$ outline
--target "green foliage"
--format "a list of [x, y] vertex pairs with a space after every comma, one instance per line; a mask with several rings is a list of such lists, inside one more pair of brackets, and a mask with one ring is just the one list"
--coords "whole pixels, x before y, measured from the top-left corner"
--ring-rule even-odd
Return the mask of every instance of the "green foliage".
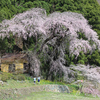
[[65, 55], [66, 64], [65, 65], [67, 66], [74, 65], [78, 63], [79, 64], [87, 64], [89, 62], [89, 58], [87, 57], [91, 54], [85, 54], [82, 52], [81, 51], [79, 55], [76, 60], [74, 55], [72, 56], [71, 57], [67, 51]]
[[44, 1], [37, 0], [33, 2], [34, 7], [43, 8], [45, 9], [48, 14], [49, 14], [50, 10], [50, 4], [49, 3]]
[[77, 62], [81, 64], [86, 64], [88, 62], [87, 55], [86, 55], [82, 52], [80, 52], [80, 54], [77, 59]]
[[23, 79], [23, 81], [28, 78], [24, 76], [26, 75], [22, 74], [15, 74], [11, 73], [1, 72], [0, 75], [0, 79], [5, 82], [7, 82], [9, 80], [17, 80], [22, 81]]
[[7, 82], [8, 79], [9, 81], [9, 77], [8, 76], [4, 76], [4, 74], [1, 78], [1, 79], [3, 82]]
[[55, 80], [55, 81], [46, 80], [42, 79], [40, 83], [40, 85], [52, 84], [65, 85], [67, 85], [63, 82], [60, 82]]
[[12, 36], [8, 39], [7, 37], [2, 40], [1, 38], [0, 41], [0, 51], [4, 53], [4, 52], [11, 53], [13, 52], [13, 47], [15, 44], [15, 40]]
[[51, 77], [51, 81], [54, 81], [63, 82], [63, 75], [64, 77], [63, 72], [61, 76], [59, 73], [56, 73], [56, 76], [55, 73], [56, 72], [52, 72], [50, 75]]
[[79, 73], [77, 71], [76, 80], [85, 80], [86, 78], [86, 77], [82, 75], [82, 72], [81, 74]]
[[66, 59], [66, 64], [65, 65], [67, 66], [74, 65], [76, 62], [74, 54], [73, 56], [70, 55], [67, 49], [66, 48], [65, 61]]
[[34, 0], [0, 0], [0, 22], [5, 19], [9, 19], [13, 17], [13, 15], [18, 14], [16, 13], [21, 13], [27, 10], [27, 9], [36, 7], [43, 8], [48, 11], [46, 12], [49, 13], [50, 9], [50, 4], [48, 2], [36, 0], [32, 1]]
[[71, 93], [73, 93], [77, 91], [78, 89], [79, 91], [79, 86], [74, 84], [69, 84], [67, 85], [69, 88]]
[[14, 80], [18, 80], [17, 76], [15, 75], [13, 75], [12, 78]]
[[23, 41], [24, 47], [23, 46], [24, 50], [28, 50], [27, 49], [31, 51], [33, 51], [34, 47], [35, 49], [36, 42], [36, 38], [34, 37], [29, 37], [31, 38], [26, 38], [28, 39]]
[[89, 62], [91, 64], [97, 64], [95, 65], [100, 66], [100, 52], [97, 50], [95, 50], [92, 54], [88, 56]]
[[83, 33], [79, 32], [76, 34], [78, 34], [78, 38], [81, 39], [87, 40], [87, 39]]
[[0, 79], [5, 82], [8, 82], [6, 81], [10, 79], [14, 76], [10, 73], [4, 73], [6, 72], [0, 74]]
[[23, 80], [24, 81], [25, 80], [25, 76], [20, 74], [16, 76], [17, 78], [17, 80], [22, 81]]
[[23, 4], [23, 7], [27, 8], [31, 8], [35, 6], [34, 5], [33, 2], [29, 1], [30, 2], [25, 2], [27, 3]]
[[44, 79], [48, 79], [50, 67], [49, 66], [49, 61], [48, 57], [45, 57], [43, 52], [42, 54], [41, 52], [40, 58], [41, 64], [40, 68], [41, 66], [41, 74], [42, 74]]
[[84, 60], [79, 60], [78, 63], [81, 64], [85, 64]]

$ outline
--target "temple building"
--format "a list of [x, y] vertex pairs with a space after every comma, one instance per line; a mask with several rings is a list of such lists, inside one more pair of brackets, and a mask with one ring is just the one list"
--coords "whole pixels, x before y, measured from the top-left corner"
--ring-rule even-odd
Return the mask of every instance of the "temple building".
[[1, 71], [4, 72], [14, 72], [19, 71], [23, 73], [24, 69], [24, 64], [28, 63], [27, 56], [26, 58], [26, 54], [7, 54], [3, 56], [2, 55], [1, 62]]

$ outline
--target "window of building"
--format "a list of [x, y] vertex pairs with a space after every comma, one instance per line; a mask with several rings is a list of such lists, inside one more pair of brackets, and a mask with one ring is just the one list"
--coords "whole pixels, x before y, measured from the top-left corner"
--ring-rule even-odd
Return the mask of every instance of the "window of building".
[[15, 70], [15, 64], [9, 64], [9, 72], [14, 72]]

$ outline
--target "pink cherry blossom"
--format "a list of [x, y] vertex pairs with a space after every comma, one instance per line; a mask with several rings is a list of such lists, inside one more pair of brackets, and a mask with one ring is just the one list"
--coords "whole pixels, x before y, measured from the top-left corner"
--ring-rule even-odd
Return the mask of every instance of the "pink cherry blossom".
[[[97, 46], [100, 51], [100, 41], [97, 34], [94, 30], [92, 30], [90, 25], [88, 25], [88, 21], [80, 14], [72, 12], [65, 12], [61, 13], [59, 12], [55, 12], [47, 16], [46, 11], [43, 9], [38, 8], [34, 8], [32, 9], [27, 11], [16, 15], [11, 19], [9, 20], [5, 20], [0, 23], [0, 37], [2, 38], [9, 37], [9, 33], [12, 33], [13, 35], [17, 34], [19, 38], [20, 37], [24, 37], [22, 38], [27, 39], [27, 36], [31, 37], [32, 36], [37, 36], [39, 34], [43, 35], [45, 40], [51, 36], [58, 37], [66, 37], [66, 38], [70, 45], [68, 46], [70, 54], [78, 56], [81, 51], [84, 51], [82, 52], [87, 53], [87, 51], [91, 51], [96, 49]], [[84, 34], [87, 39], [87, 40], [77, 38], [79, 37], [78, 32], [82, 32], [80, 33]], [[90, 40], [94, 42], [91, 44], [90, 44]], [[70, 38], [67, 38], [68, 37]]]

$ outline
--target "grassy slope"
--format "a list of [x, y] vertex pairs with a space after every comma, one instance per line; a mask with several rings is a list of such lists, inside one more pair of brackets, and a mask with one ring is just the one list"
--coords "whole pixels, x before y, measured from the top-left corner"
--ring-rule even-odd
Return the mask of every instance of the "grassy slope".
[[[79, 92], [74, 91], [74, 92], [70, 94], [64, 93], [49, 92], [35, 92], [28, 95], [20, 95], [19, 98], [16, 94], [15, 98], [9, 98], [6, 100], [100, 100], [100, 98], [86, 97], [79, 95]], [[8, 82], [3, 85], [5, 86], [0, 86], [0, 89], [6, 89], [11, 88], [9, 89], [14, 88], [20, 88], [29, 87], [33, 87], [39, 85], [37, 86], [41, 85], [50, 84], [68, 85], [69, 87], [69, 88], [73, 89], [76, 87], [74, 86], [73, 86], [59, 82], [53, 82], [46, 80], [48, 81], [44, 80], [41, 80], [40, 84], [38, 84], [34, 85], [33, 80], [34, 79], [30, 80], [27, 80], [22, 82], [20, 81], [16, 81], [12, 80], [6, 81]]]
[[35, 84], [35, 86], [32, 78], [31, 80], [19, 81], [12, 80], [8, 80], [6, 84], [5, 82], [3, 86], [0, 85], [0, 89], [7, 89], [20, 88], [29, 87], [33, 87], [39, 85], [52, 84], [67, 85], [64, 83], [58, 82], [54, 82], [47, 80], [41, 80], [40, 84]]
[[[57, 81], [53, 82], [48, 80], [41, 80], [39, 85], [38, 83], [37, 85], [37, 82], [34, 86], [33, 78], [32, 78], [29, 76], [25, 75], [26, 79], [25, 81], [19, 81], [11, 79], [6, 81], [8, 82], [4, 82], [4, 83], [3, 87], [1, 84], [0, 87], [1, 92], [4, 88], [4, 90], [9, 89], [16, 89], [14, 88], [18, 89], [18, 88], [22, 89], [27, 87], [31, 88], [29, 87], [34, 87], [36, 88], [37, 86], [51, 84], [63, 85], [67, 85], [69, 87], [71, 94], [62, 93], [46, 92], [39, 92], [35, 93], [35, 92], [33, 93], [28, 94], [30, 95], [26, 94], [28, 95], [22, 94], [18, 96], [16, 95], [15, 94], [15, 98], [12, 99], [10, 98], [6, 100], [76, 100], [76, 99], [78, 100], [82, 99], [80, 100], [99, 100], [100, 98], [98, 99], [99, 98], [84, 97], [84, 95], [80, 94], [79, 93], [78, 89], [80, 88], [76, 85], [67, 84], [60, 82], [55, 82]], [[5, 100], [7, 99], [3, 99]]]
[[12, 99], [10, 98], [7, 100], [100, 100], [100, 98], [90, 97], [85, 97], [77, 95], [75, 95], [64, 93], [58, 93], [54, 92], [56, 93], [52, 92], [39, 92], [37, 93], [32, 93], [29, 95], [28, 96], [26, 95], [19, 98], [14, 99], [16, 98]]

